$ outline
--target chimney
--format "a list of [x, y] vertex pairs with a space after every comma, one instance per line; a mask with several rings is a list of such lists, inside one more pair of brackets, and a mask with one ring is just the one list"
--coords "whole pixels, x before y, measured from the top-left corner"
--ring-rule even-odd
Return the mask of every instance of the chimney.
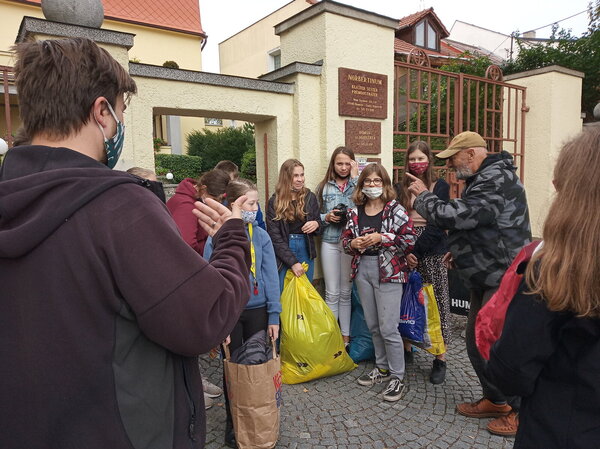
[[534, 31], [527, 31], [522, 34], [522, 37], [526, 39], [531, 38], [536, 38], [536, 32]]

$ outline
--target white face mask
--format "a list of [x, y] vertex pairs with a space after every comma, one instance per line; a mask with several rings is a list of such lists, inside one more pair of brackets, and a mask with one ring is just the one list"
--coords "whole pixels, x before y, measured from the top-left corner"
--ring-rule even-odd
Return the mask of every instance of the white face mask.
[[362, 189], [362, 193], [366, 195], [367, 197], [371, 199], [375, 199], [379, 198], [382, 194], [383, 192], [383, 188], [381, 187], [365, 187]]

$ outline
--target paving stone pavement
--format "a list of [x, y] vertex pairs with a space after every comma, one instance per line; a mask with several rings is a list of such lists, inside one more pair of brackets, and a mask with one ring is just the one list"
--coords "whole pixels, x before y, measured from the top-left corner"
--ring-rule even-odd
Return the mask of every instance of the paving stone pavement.
[[[389, 403], [382, 400], [383, 383], [370, 388], [357, 385], [356, 379], [373, 368], [373, 362], [361, 362], [355, 370], [347, 373], [302, 384], [282, 386], [284, 402], [281, 411], [280, 438], [276, 448], [303, 449], [450, 449], [512, 449], [514, 440], [491, 435], [485, 427], [489, 419], [476, 419], [463, 417], [455, 412], [455, 405], [461, 402], [478, 400], [481, 396], [481, 391], [475, 374], [467, 357], [464, 339], [460, 335], [465, 328], [466, 318], [453, 315], [452, 331], [453, 341], [447, 355], [447, 376], [444, 384], [433, 386], [428, 379], [433, 357], [424, 351], [416, 352], [414, 363], [407, 366], [405, 381], [408, 387], [406, 395], [397, 403]], [[225, 412], [221, 397], [216, 405], [207, 411], [207, 449], [223, 448]], [[200, 357], [200, 365], [204, 375], [217, 385], [221, 385], [222, 369], [220, 360]]]

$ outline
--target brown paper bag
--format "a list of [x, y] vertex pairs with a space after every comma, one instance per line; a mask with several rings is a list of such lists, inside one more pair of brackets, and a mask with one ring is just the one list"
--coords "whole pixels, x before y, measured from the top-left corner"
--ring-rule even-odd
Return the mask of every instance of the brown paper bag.
[[225, 352], [224, 368], [230, 407], [237, 445], [239, 449], [255, 448], [260, 449], [272, 449], [276, 444], [279, 436], [280, 416], [280, 407], [282, 403], [280, 359], [273, 347], [273, 358], [265, 363], [257, 365], [243, 365], [230, 362], [229, 346], [224, 346]]

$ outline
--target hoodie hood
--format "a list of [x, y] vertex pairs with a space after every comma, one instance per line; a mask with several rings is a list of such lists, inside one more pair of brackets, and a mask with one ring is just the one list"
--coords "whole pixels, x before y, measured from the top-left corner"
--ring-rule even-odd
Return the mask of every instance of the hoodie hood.
[[184, 178], [179, 184], [174, 193], [187, 196], [191, 198], [196, 201], [198, 197], [198, 192], [196, 186], [196, 181], [191, 178]]
[[513, 164], [513, 158], [511, 154], [505, 151], [501, 151], [501, 152], [488, 155], [483, 161], [481, 165], [475, 173], [471, 176], [465, 180], [467, 185], [470, 185], [477, 177], [481, 173], [493, 165], [498, 164], [501, 169], [509, 170], [515, 173], [516, 168]]
[[516, 169], [513, 164], [513, 157], [509, 153], [505, 151], [501, 151], [501, 152], [488, 155], [483, 161], [478, 171], [479, 172], [483, 171], [487, 167], [497, 163], [501, 163], [505, 168], [515, 171]]
[[30, 252], [53, 233], [79, 209], [110, 188], [125, 183], [137, 183], [136, 178], [124, 172], [111, 170], [103, 164], [81, 153], [65, 148], [57, 148], [41, 146], [22, 146], [9, 150], [4, 159], [0, 173], [0, 258], [13, 258], [20, 257]]

